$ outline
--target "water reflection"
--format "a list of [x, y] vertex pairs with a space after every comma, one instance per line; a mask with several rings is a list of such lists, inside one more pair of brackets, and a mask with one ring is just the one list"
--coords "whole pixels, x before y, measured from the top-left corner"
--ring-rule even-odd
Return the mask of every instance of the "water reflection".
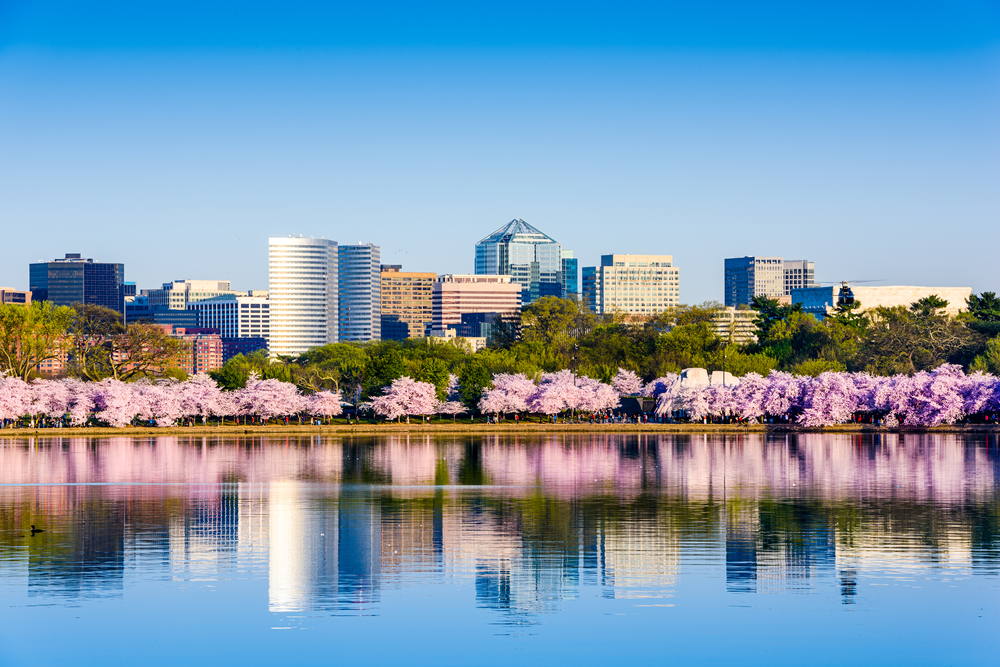
[[[514, 437], [438, 438], [107, 438], [2, 439], [0, 452], [0, 576], [5, 586], [26, 585], [29, 597], [67, 601], [120, 595], [132, 578], [195, 584], [236, 577], [267, 579], [266, 609], [279, 615], [306, 611], [378, 615], [386, 592], [428, 582], [469, 585], [469, 604], [497, 611], [496, 623], [528, 624], [588, 591], [642, 605], [672, 605], [684, 573], [703, 569], [733, 596], [826, 590], [832, 599], [851, 605], [865, 598], [859, 581], [871, 575], [903, 577], [938, 572], [939, 576], [994, 576], [1000, 563], [1000, 470], [995, 436], [808, 436], [598, 435], [519, 439]], [[25, 530], [33, 522], [47, 531], [31, 537]]]

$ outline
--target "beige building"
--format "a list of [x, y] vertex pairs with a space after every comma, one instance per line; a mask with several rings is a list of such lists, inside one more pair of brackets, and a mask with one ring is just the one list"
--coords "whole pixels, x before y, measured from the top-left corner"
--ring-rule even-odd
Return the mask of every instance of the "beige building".
[[737, 344], [745, 344], [755, 340], [755, 327], [753, 322], [758, 312], [745, 306], [741, 307], [723, 307], [715, 314], [714, 325], [715, 333], [725, 340]]
[[651, 315], [679, 305], [679, 268], [674, 266], [672, 255], [647, 255], [613, 254], [602, 256], [600, 266], [583, 268], [583, 281], [584, 301], [591, 310], [598, 314], [620, 312], [637, 315]]
[[520, 310], [522, 285], [512, 282], [512, 276], [500, 275], [467, 275], [445, 274], [437, 277], [433, 285], [432, 298], [432, 329], [441, 330], [461, 324], [461, 315], [469, 313], [503, 313]]
[[30, 305], [31, 301], [31, 292], [26, 290], [18, 290], [8, 287], [0, 287], [0, 304], [13, 304]]
[[437, 277], [435, 273], [419, 272], [401, 272], [401, 265], [381, 265], [381, 336], [383, 340], [400, 340], [410, 337], [422, 337], [433, 318], [433, 285]]
[[165, 306], [170, 309], [184, 310], [192, 303], [220, 296], [243, 294], [231, 290], [230, 281], [198, 280], [178, 280], [162, 284], [162, 289], [142, 290], [142, 295], [146, 296], [150, 306]]
[[942, 311], [953, 316], [967, 309], [967, 299], [972, 293], [971, 287], [878, 286], [862, 286], [845, 283], [838, 285], [794, 290], [792, 294], [792, 303], [802, 303], [804, 312], [812, 313], [821, 319], [834, 311], [842, 295], [846, 295], [845, 286], [853, 295], [854, 301], [860, 303], [859, 313], [881, 307], [909, 306], [922, 298], [935, 295], [947, 301], [949, 305]]

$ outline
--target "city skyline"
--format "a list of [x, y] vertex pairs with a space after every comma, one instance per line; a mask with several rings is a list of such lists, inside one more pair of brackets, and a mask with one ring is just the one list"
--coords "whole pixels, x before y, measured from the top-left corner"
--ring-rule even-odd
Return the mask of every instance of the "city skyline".
[[[83, 9], [61, 2], [6, 4], [0, 11], [0, 214], [9, 243], [26, 263], [68, 252], [131, 266], [128, 279], [146, 287], [185, 277], [224, 276], [239, 290], [265, 288], [267, 254], [259, 239], [293, 234], [379, 243], [384, 263], [441, 274], [475, 272], [468, 247], [509, 219], [522, 218], [574, 250], [581, 266], [595, 266], [604, 253], [668, 252], [685, 268], [685, 302], [723, 301], [720, 268], [725, 257], [770, 254], [808, 258], [820, 268], [817, 281], [884, 280], [886, 284], [970, 285], [976, 293], [995, 288], [990, 256], [1000, 212], [1000, 94], [995, 85], [1000, 64], [1000, 9], [989, 3], [913, 7], [903, 15], [891, 5], [848, 3], [811, 7], [775, 2], [748, 8], [634, 4], [606, 13], [598, 7], [509, 7], [498, 15], [485, 8], [325, 8], [300, 4], [276, 17], [255, 7], [207, 11], [176, 2], [169, 12], [97, 2]], [[932, 241], [944, 230], [961, 229], [972, 243], [948, 254]], [[27, 289], [19, 264], [0, 262], [0, 284]]]

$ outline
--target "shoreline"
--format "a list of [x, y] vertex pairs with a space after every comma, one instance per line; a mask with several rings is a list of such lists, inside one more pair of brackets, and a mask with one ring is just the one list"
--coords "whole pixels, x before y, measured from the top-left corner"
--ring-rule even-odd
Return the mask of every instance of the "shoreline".
[[932, 427], [878, 427], [868, 424], [847, 424], [822, 427], [807, 427], [791, 424], [578, 424], [522, 423], [493, 424], [477, 423], [386, 424], [280, 425], [249, 425], [115, 428], [111, 427], [43, 428], [14, 428], [0, 429], [0, 439], [25, 436], [54, 438], [87, 436], [94, 437], [132, 436], [231, 435], [235, 436], [250, 435], [269, 436], [413, 434], [515, 434], [520, 433], [543, 434], [571, 433], [680, 434], [739, 434], [754, 433], [777, 434], [810, 434], [833, 433], [860, 434], [919, 433], [938, 434], [969, 433], [1000, 434], [1000, 425], [984, 424], [960, 425], [943, 425]]

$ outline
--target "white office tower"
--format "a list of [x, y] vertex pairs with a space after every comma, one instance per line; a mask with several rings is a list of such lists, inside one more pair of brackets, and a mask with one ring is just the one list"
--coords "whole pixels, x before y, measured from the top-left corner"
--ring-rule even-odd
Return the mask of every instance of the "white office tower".
[[280, 238], [269, 238], [270, 352], [274, 355], [297, 355], [315, 347], [338, 341], [338, 244], [331, 240], [288, 236]]
[[339, 280], [338, 284], [339, 300], [339, 340], [344, 341], [365, 341], [381, 339], [381, 263], [379, 246], [370, 244], [340, 245], [338, 255]]

